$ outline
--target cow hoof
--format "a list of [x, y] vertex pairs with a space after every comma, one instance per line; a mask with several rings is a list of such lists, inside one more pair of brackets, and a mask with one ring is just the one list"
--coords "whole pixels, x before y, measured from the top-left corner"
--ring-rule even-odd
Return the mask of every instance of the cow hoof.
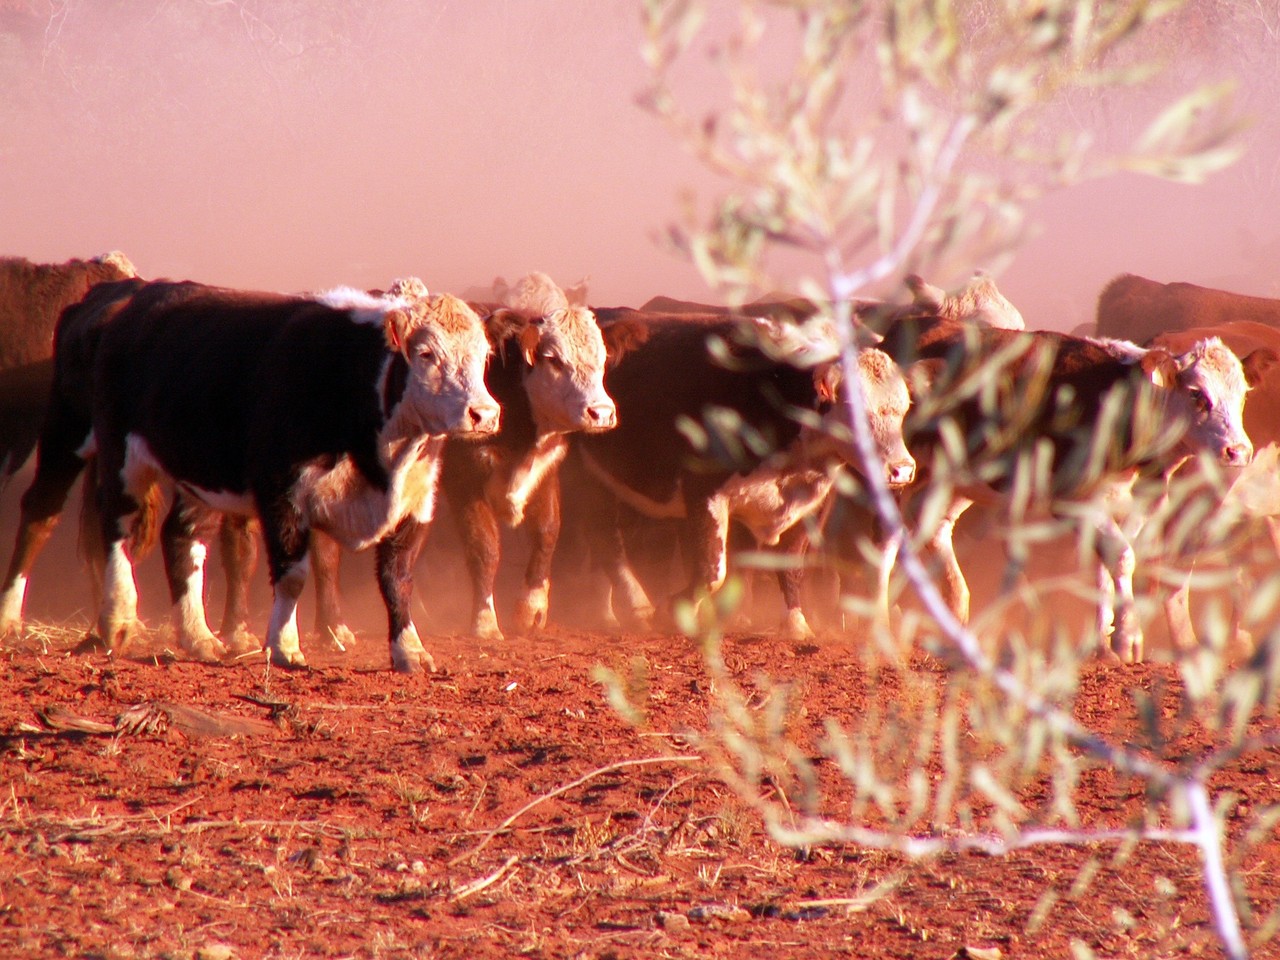
[[433, 658], [423, 646], [414, 626], [411, 624], [394, 638], [391, 644], [391, 656], [393, 668], [397, 673], [412, 674], [426, 670], [434, 673], [436, 669]]
[[245, 624], [240, 624], [227, 634], [227, 639], [223, 642], [227, 652], [226, 656], [233, 659], [252, 654], [256, 654], [262, 652], [262, 645], [258, 638], [251, 632]]
[[489, 641], [501, 641], [505, 639], [498, 625], [496, 616], [492, 610], [485, 609], [474, 617], [471, 629], [471, 635], [478, 639]]
[[206, 636], [194, 637], [180, 637], [181, 648], [195, 660], [209, 663], [220, 662], [227, 657], [227, 649], [219, 639], [211, 634]]
[[545, 587], [531, 589], [517, 601], [515, 615], [517, 631], [522, 634], [529, 634], [538, 632], [546, 627], [548, 620], [549, 597]]
[[429, 653], [424, 650], [414, 652], [402, 651], [397, 650], [392, 653], [393, 668], [395, 672], [403, 674], [415, 674], [423, 672], [436, 672], [436, 667], [433, 659]]
[[356, 639], [352, 630], [344, 624], [325, 626], [321, 634], [336, 651], [346, 653], [355, 645]]
[[286, 651], [276, 648], [270, 648], [268, 652], [268, 660], [271, 665], [288, 669], [302, 669], [307, 667], [305, 658], [301, 651]]
[[793, 610], [788, 612], [780, 628], [780, 633], [785, 640], [792, 642], [803, 642], [815, 639], [815, 634], [801, 610]]

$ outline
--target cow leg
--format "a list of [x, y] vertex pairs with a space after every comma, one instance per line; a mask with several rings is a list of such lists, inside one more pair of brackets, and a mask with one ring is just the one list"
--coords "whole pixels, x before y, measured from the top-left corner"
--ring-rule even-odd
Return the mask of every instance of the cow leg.
[[696, 604], [715, 593], [723, 584], [727, 575], [728, 504], [723, 497], [715, 496], [706, 501], [691, 503], [687, 506], [688, 518], [681, 528], [682, 545], [689, 574], [688, 585], [673, 598], [673, 605], [683, 600]]
[[806, 572], [803, 565], [811, 543], [808, 529], [803, 521], [795, 524], [781, 535], [777, 548], [787, 561], [777, 570], [777, 579], [783, 596], [786, 612], [780, 631], [785, 639], [798, 642], [813, 639], [815, 635], [806, 618], [801, 605], [802, 590]]
[[1099, 638], [1117, 658], [1126, 663], [1142, 662], [1143, 656], [1143, 638], [1136, 611], [1133, 582], [1136, 561], [1134, 551], [1128, 538], [1115, 520], [1108, 516], [1099, 521], [1096, 550], [1099, 561], [1098, 580], [1099, 595], [1098, 624]]
[[261, 645], [248, 626], [249, 596], [250, 583], [258, 562], [258, 544], [255, 525], [250, 518], [227, 514], [223, 516], [219, 532], [220, 552], [226, 587], [226, 600], [220, 634], [231, 655], [238, 655], [260, 651]]
[[494, 593], [500, 556], [500, 530], [496, 515], [487, 500], [477, 492], [450, 496], [450, 503], [463, 544], [464, 556], [472, 587], [472, 607], [469, 631], [472, 636], [486, 641], [500, 641], [504, 638], [497, 621]]
[[585, 482], [578, 487], [575, 508], [579, 511], [588, 544], [591, 566], [603, 572], [610, 586], [610, 604], [614, 620], [623, 629], [651, 629], [656, 609], [630, 564], [622, 529], [621, 508], [617, 501], [593, 482]]
[[[942, 592], [949, 608], [960, 623], [967, 623], [970, 616], [971, 597], [969, 588], [954, 549], [954, 531], [956, 523], [973, 502], [965, 497], [955, 497], [950, 507], [945, 511], [936, 528], [924, 545], [924, 549], [939, 561], [939, 574], [942, 580]], [[886, 589], [884, 603], [887, 610], [887, 578], [882, 574]], [[899, 545], [895, 541], [892, 545], [895, 561]]]
[[135, 516], [135, 525], [152, 529], [151, 522], [138, 516], [140, 509], [152, 510], [158, 505], [152, 491], [157, 479], [153, 470], [144, 463], [134, 462], [131, 456], [118, 457], [115, 451], [124, 451], [124, 443], [118, 445], [103, 443], [98, 465], [98, 503], [105, 560], [102, 598], [99, 609], [97, 636], [109, 651], [121, 650], [138, 631], [137, 602], [138, 598], [132, 560], [126, 545], [125, 517]]
[[1166, 618], [1171, 639], [1177, 649], [1184, 652], [1192, 651], [1197, 647], [1197, 641], [1194, 626], [1191, 620], [1189, 600], [1190, 588], [1190, 573], [1176, 590], [1167, 597], [1164, 603]]
[[179, 493], [175, 498], [161, 530], [161, 545], [173, 609], [172, 613], [173, 625], [179, 645], [196, 659], [211, 662], [218, 661], [227, 655], [227, 649], [208, 627], [204, 602], [204, 572], [209, 531], [216, 519], [209, 512]]
[[515, 617], [516, 629], [521, 634], [533, 633], [546, 628], [549, 606], [549, 586], [552, 562], [559, 536], [561, 524], [558, 476], [553, 472], [546, 475], [526, 504], [524, 525], [530, 540], [531, 551], [525, 574], [524, 587], [516, 602]]
[[36, 470], [31, 484], [21, 497], [21, 513], [12, 556], [0, 589], [0, 637], [21, 632], [23, 608], [29, 575], [37, 557], [57, 524], [71, 487], [86, 464], [76, 452], [90, 434], [88, 421], [74, 415], [55, 399], [42, 429], [38, 444]]
[[428, 526], [411, 518], [405, 518], [393, 533], [379, 542], [376, 547], [376, 561], [378, 582], [388, 613], [390, 648], [393, 667], [399, 673], [416, 673], [425, 668], [434, 673], [435, 665], [430, 654], [422, 645], [411, 617], [411, 605], [413, 590], [413, 568], [426, 538]]
[[339, 578], [341, 547], [337, 540], [327, 534], [314, 530], [311, 534], [311, 551], [316, 592], [316, 609], [315, 630], [322, 637], [327, 637], [338, 650], [344, 652], [355, 643], [355, 636], [345, 622], [340, 603]]
[[297, 623], [297, 607], [309, 570], [310, 560], [308, 524], [288, 495], [284, 492], [274, 497], [258, 497], [259, 511], [273, 589], [273, 604], [268, 624], [266, 647], [269, 662], [282, 667], [306, 667], [306, 661], [300, 647]]

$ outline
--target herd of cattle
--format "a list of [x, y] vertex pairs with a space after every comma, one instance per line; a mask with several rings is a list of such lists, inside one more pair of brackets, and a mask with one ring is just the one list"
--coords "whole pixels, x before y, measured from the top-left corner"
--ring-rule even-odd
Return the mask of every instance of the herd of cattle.
[[[564, 523], [573, 525], [594, 568], [608, 579], [612, 617], [627, 627], [670, 612], [647, 592], [631, 556], [647, 522], [674, 525], [688, 577], [673, 601], [708, 596], [726, 581], [731, 523], [748, 531], [756, 544], [800, 559], [826, 524], [825, 545], [852, 563], [851, 509], [834, 509], [846, 477], [866, 469], [849, 428], [849, 397], [855, 389], [864, 401], [880, 479], [898, 496], [958, 618], [969, 617], [969, 588], [952, 543], [956, 522], [975, 502], [1026, 512], [1028, 497], [1087, 526], [1098, 556], [1098, 643], [1126, 662], [1143, 659], [1142, 633], [1135, 610], [1133, 527], [1107, 509], [1081, 509], [1123, 498], [1143, 477], [1160, 482], [1194, 456], [1234, 469], [1249, 463], [1257, 445], [1280, 441], [1267, 373], [1280, 348], [1280, 302], [1122, 275], [1100, 296], [1095, 337], [1032, 330], [983, 273], [952, 294], [910, 277], [908, 304], [853, 303], [856, 370], [842, 368], [842, 338], [828, 311], [804, 300], [769, 299], [733, 311], [658, 297], [638, 309], [587, 307], [583, 288], [563, 290], [541, 273], [495, 287], [492, 302], [468, 302], [406, 277], [380, 292], [341, 288], [314, 295], [250, 293], [192, 283], [141, 280], [125, 256], [53, 265], [0, 259], [0, 473], [8, 478], [36, 453], [9, 565], [0, 586], [0, 637], [21, 631], [28, 579], [78, 477], [83, 479], [82, 538], [96, 592], [96, 639], [110, 650], [122, 649], [139, 628], [133, 564], [159, 539], [179, 644], [195, 658], [216, 660], [258, 648], [249, 623], [248, 588], [262, 536], [273, 592], [265, 643], [271, 663], [302, 666], [296, 608], [308, 574], [316, 581], [318, 630], [346, 637], [336, 584], [340, 549], [373, 549], [395, 670], [413, 672], [432, 665], [410, 615], [414, 570], [440, 491], [457, 523], [473, 593], [470, 632], [501, 639], [494, 594], [503, 528], [524, 527], [532, 548], [511, 627], [523, 634], [546, 625], [553, 557]], [[227, 608], [218, 634], [209, 627], [204, 604], [204, 558], [217, 535], [227, 573]], [[802, 562], [778, 564], [789, 636], [813, 635], [801, 607]], [[1175, 641], [1193, 645], [1184, 589], [1169, 599]], [[881, 603], [897, 541], [881, 543]], [[944, 480], [942, 503], [917, 495]]]

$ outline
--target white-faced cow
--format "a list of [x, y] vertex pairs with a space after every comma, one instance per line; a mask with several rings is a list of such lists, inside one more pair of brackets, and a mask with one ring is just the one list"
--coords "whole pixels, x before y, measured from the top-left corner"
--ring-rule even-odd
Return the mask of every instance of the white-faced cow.
[[[695, 600], [719, 589], [727, 574], [726, 537], [730, 518], [743, 522], [763, 544], [776, 544], [783, 533], [822, 507], [841, 465], [855, 461], [846, 423], [833, 333], [816, 320], [802, 327], [772, 319], [693, 314], [657, 315], [622, 309], [596, 311], [607, 337], [612, 324], [625, 322], [641, 333], [630, 348], [620, 351], [605, 383], [618, 406], [619, 428], [607, 433], [573, 439], [577, 482], [573, 494], [594, 563], [603, 568], [612, 586], [614, 612], [623, 623], [647, 622], [655, 610], [630, 565], [623, 540], [623, 511], [629, 508], [648, 518], [677, 520], [689, 578], [675, 599]], [[902, 441], [901, 426], [909, 403], [905, 378], [888, 357], [874, 348], [863, 349], [856, 380], [869, 405], [886, 481], [909, 484], [916, 466]], [[755, 331], [754, 339], [740, 336], [744, 324]], [[712, 339], [721, 345], [714, 354], [707, 346]]]
[[[1243, 365], [1218, 339], [1203, 341], [1178, 354], [1141, 348], [1128, 342], [981, 328], [941, 320], [888, 331], [884, 347], [901, 361], [922, 357], [944, 359], [950, 374], [935, 382], [933, 413], [909, 439], [926, 468], [944, 456], [953, 499], [934, 530], [929, 531], [928, 549], [941, 561], [945, 591], [954, 613], [967, 620], [970, 593], [951, 541], [955, 522], [973, 502], [1057, 512], [1068, 502], [1072, 514], [1091, 527], [1098, 556], [1098, 633], [1114, 655], [1127, 663], [1143, 658], [1142, 633], [1135, 614], [1133, 591], [1134, 554], [1131, 542], [1108, 505], [1131, 491], [1141, 472], [1165, 474], [1191, 455], [1203, 452], [1230, 466], [1248, 463], [1254, 450], [1240, 418], [1253, 360]], [[964, 448], [943, 441], [945, 420], [956, 426]], [[1037, 475], [1045, 479], [1043, 486], [1028, 482]]]
[[[499, 408], [482, 383], [489, 348], [479, 316], [455, 297], [379, 298], [345, 288], [316, 298], [240, 292], [190, 283], [150, 283], [94, 310], [91, 303], [65, 316], [58, 335], [74, 336], [93, 353], [89, 424], [55, 395], [41, 440], [36, 478], [24, 501], [22, 527], [0, 609], [20, 611], [32, 531], [49, 525], [79, 467], [76, 461], [92, 449], [97, 456], [106, 574], [96, 632], [109, 649], [117, 649], [135, 628], [137, 599], [123, 525], [166, 477], [184, 494], [218, 511], [258, 516], [264, 533], [275, 597], [266, 637], [271, 662], [292, 667], [306, 663], [298, 643], [296, 605], [307, 573], [309, 530], [319, 528], [353, 549], [376, 548], [378, 583], [387, 607], [392, 661], [397, 671], [412, 672], [432, 663], [409, 616], [412, 566], [431, 515], [445, 436], [487, 437], [498, 429]], [[164, 530], [170, 582], [192, 581], [187, 597], [198, 597], [206, 547], [181, 515]], [[198, 614], [178, 602], [174, 622], [196, 654], [222, 648]]]
[[[1159, 335], [1148, 346], [1178, 353], [1191, 349], [1196, 343], [1213, 338], [1221, 339], [1242, 361], [1251, 387], [1243, 412], [1244, 429], [1257, 450], [1280, 443], [1280, 369], [1275, 366], [1276, 358], [1280, 358], [1280, 328], [1248, 320], [1242, 320], [1206, 327], [1200, 327]], [[1181, 649], [1193, 649], [1197, 644], [1190, 611], [1190, 574], [1164, 602], [1171, 640]], [[1261, 515], [1268, 528], [1272, 544], [1280, 553], [1280, 513], [1256, 513], [1261, 504], [1254, 504], [1255, 515]]]

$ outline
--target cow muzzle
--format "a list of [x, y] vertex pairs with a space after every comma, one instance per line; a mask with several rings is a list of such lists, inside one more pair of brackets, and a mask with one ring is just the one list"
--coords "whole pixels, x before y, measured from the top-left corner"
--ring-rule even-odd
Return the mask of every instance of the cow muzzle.
[[458, 432], [473, 438], [485, 437], [496, 433], [499, 429], [501, 412], [499, 406], [494, 401], [473, 403], [468, 405]]
[[901, 459], [886, 463], [886, 481], [890, 487], [901, 487], [914, 482], [916, 471], [916, 462], [912, 459]]
[[1224, 466], [1239, 467], [1247, 466], [1251, 462], [1253, 455], [1253, 450], [1250, 444], [1243, 443], [1227, 444], [1221, 450], [1221, 460]]
[[584, 429], [589, 432], [598, 432], [614, 429], [617, 425], [617, 419], [616, 406], [611, 402], [595, 403], [587, 406], [584, 416]]

